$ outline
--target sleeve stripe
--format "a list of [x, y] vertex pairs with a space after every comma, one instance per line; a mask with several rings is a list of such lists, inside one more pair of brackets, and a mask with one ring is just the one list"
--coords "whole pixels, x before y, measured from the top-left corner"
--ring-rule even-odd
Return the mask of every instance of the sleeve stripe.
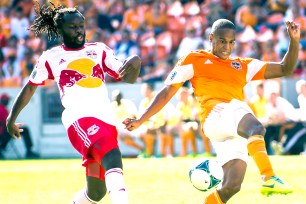
[[246, 81], [249, 82], [250, 82], [257, 73], [264, 67], [265, 67], [266, 63], [266, 62], [255, 59], [254, 59], [249, 63], [247, 64], [247, 68]]
[[54, 80], [54, 76], [52, 72], [52, 70], [49, 63], [48, 62], [47, 60], [45, 63], [45, 66], [48, 72], [48, 79], [50, 79]]
[[186, 81], [191, 79], [194, 75], [193, 65], [192, 64], [188, 64], [186, 65], [176, 66], [170, 73], [165, 81], [166, 86], [167, 85], [176, 84], [187, 82]]

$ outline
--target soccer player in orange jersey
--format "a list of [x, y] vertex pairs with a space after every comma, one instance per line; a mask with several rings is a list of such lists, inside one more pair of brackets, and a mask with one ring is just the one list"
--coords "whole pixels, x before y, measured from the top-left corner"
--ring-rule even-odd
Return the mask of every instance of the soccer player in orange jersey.
[[225, 203], [234, 195], [239, 192], [244, 178], [247, 166], [248, 154], [253, 157], [260, 171], [264, 182], [261, 188], [261, 193], [267, 195], [275, 193], [281, 193], [285, 194], [293, 192], [291, 188], [283, 183], [275, 174], [266, 151], [263, 136], [265, 133], [265, 128], [256, 118], [244, 100], [243, 88], [249, 81], [275, 78], [289, 75], [293, 70], [296, 64], [298, 56], [300, 33], [300, 27], [295, 22], [289, 21], [286, 22], [287, 31], [290, 37], [290, 44], [287, 52], [280, 62], [265, 62], [255, 59], [248, 58], [230, 57], [231, 53], [234, 48], [236, 36], [235, 25], [230, 21], [226, 19], [219, 19], [213, 24], [209, 39], [213, 48], [209, 51], [202, 50], [191, 52], [185, 56], [179, 59], [173, 70], [170, 73], [165, 82], [165, 87], [156, 95], [151, 104], [141, 116], [137, 119], [127, 119], [123, 121], [129, 131], [136, 128], [156, 113], [170, 100], [187, 79], [191, 82], [197, 100], [201, 103], [200, 118], [202, 129], [205, 135], [210, 138], [216, 152], [218, 162], [222, 165], [224, 172], [224, 180], [221, 188], [210, 193], [205, 199], [204, 203], [215, 204]]

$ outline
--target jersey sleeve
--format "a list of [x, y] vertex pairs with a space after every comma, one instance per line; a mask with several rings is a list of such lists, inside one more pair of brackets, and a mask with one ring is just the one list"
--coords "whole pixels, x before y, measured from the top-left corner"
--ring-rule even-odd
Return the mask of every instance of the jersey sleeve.
[[123, 62], [122, 62], [118, 59], [116, 57], [113, 50], [107, 46], [103, 44], [104, 45], [103, 50], [104, 50], [102, 62], [104, 69], [108, 74], [114, 78], [118, 78], [118, 71], [123, 64]]
[[264, 74], [266, 69], [267, 63], [263, 61], [257, 59], [253, 59], [249, 58], [248, 60], [247, 58], [247, 72], [246, 81], [249, 82], [253, 80], [263, 80], [264, 78]]
[[185, 82], [191, 79], [194, 75], [193, 64], [189, 63], [186, 62], [188, 62], [187, 60], [188, 56], [185, 56], [179, 60], [173, 69], [169, 74], [164, 83], [167, 85], [172, 85], [180, 87]]
[[47, 80], [49, 78], [49, 74], [48, 67], [50, 70], [50, 67], [47, 61], [47, 52], [43, 52], [43, 53], [39, 58], [37, 61], [33, 70], [29, 77], [29, 83], [31, 83], [33, 85], [44, 85], [46, 79]]

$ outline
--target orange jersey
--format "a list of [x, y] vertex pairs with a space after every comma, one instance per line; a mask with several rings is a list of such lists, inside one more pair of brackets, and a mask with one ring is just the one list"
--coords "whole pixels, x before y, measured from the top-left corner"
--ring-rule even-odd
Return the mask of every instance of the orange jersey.
[[230, 58], [226, 60], [222, 60], [208, 51], [202, 50], [191, 52], [187, 55], [179, 59], [175, 67], [170, 73], [165, 81], [166, 85], [182, 86], [185, 81], [189, 80], [194, 90], [194, 93], [200, 105], [200, 119], [203, 125], [204, 120], [215, 105], [222, 102], [229, 102], [233, 99], [244, 100], [244, 86], [250, 81], [264, 79], [264, 74], [266, 66], [266, 62], [250, 58]]

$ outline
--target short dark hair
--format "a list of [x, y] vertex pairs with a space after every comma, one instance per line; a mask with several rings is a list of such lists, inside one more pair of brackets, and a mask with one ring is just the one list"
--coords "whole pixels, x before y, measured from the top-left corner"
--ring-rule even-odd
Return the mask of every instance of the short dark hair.
[[[76, 7], [72, 8], [68, 8], [61, 5], [55, 6], [51, 1], [50, 4], [52, 5], [48, 6], [45, 5], [41, 6], [36, 0], [35, 5], [35, 11], [37, 15], [36, 14], [33, 24], [30, 26], [29, 30], [34, 31], [36, 35], [37, 36], [42, 33], [46, 33], [49, 39], [51, 39], [53, 35], [51, 34], [54, 34], [56, 38], [58, 38], [60, 34], [59, 35], [58, 29], [63, 22], [63, 18], [65, 14], [67, 14], [78, 13], [84, 20], [85, 18], [79, 11]], [[52, 6], [53, 8], [50, 7]]]
[[234, 24], [234, 22], [233, 24], [230, 20], [224, 19], [219, 19], [217, 20], [213, 23], [211, 33], [214, 34], [217, 30], [225, 28], [236, 30], [236, 28]]

